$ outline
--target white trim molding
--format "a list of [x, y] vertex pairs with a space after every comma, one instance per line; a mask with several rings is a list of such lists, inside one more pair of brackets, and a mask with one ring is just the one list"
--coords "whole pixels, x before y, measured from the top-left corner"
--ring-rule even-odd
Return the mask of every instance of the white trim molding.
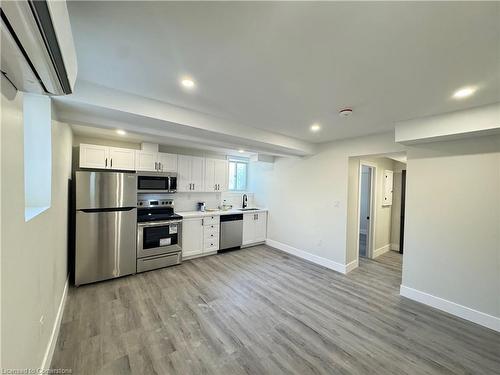
[[383, 254], [389, 251], [391, 247], [391, 244], [387, 244], [387, 245], [381, 247], [374, 250], [373, 253], [373, 258], [371, 259], [374, 259]]
[[[307, 252], [277, 241], [270, 239], [266, 239], [266, 245], [277, 249], [298, 257], [338, 272], [345, 274], [356, 267], [352, 267], [352, 263], [356, 263], [357, 267], [357, 260], [346, 265]], [[350, 267], [350, 269], [347, 268]]]
[[402, 285], [400, 287], [400, 295], [410, 299], [424, 304], [446, 312], [450, 314], [486, 327], [496, 331], [500, 333], [500, 318], [476, 310], [436, 296]]
[[346, 272], [344, 273], [348, 273], [355, 269], [359, 266], [359, 259], [356, 259], [350, 262], [351, 263], [346, 264], [345, 269]]
[[56, 317], [54, 323], [50, 338], [44, 355], [42, 363], [40, 368], [44, 370], [49, 369], [52, 361], [52, 359], [59, 334], [61, 324], [69, 286], [69, 275], [66, 280], [62, 296], [60, 302]]

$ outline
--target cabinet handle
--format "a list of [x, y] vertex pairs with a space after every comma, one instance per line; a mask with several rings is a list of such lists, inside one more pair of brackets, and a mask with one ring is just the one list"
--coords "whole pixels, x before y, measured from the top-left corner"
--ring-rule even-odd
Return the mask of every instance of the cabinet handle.
[[158, 170], [157, 166], [157, 162], [155, 162], [155, 170]]
[[193, 190], [195, 190], [195, 183], [193, 183]]
[[110, 160], [110, 167], [112, 167], [113, 166], [112, 161], [112, 157]]
[[159, 162], [158, 163], [159, 168], [158, 168], [161, 172], [162, 170], [162, 164], [163, 163]]
[[105, 158], [105, 167], [107, 167], [107, 162], [108, 158]]

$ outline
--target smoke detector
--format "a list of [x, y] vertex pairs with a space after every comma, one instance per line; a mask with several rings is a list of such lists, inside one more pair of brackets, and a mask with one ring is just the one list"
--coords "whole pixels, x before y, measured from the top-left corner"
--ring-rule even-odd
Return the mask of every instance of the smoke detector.
[[351, 115], [353, 111], [351, 108], [344, 108], [339, 111], [339, 116], [343, 117], [347, 117]]

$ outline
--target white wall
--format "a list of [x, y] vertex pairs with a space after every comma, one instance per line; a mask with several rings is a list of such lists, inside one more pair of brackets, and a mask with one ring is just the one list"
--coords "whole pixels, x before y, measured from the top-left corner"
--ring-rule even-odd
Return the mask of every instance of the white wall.
[[[7, 368], [39, 368], [42, 364], [51, 335], [67, 278], [67, 228], [68, 206], [68, 180], [71, 175], [71, 156], [72, 134], [71, 129], [65, 124], [53, 122], [52, 129], [52, 192], [51, 207], [28, 222], [24, 220], [23, 125], [22, 108], [22, 93], [16, 93], [12, 86], [2, 77], [1, 86], [2, 95], [1, 102], [2, 109], [1, 124], [1, 178], [2, 182], [1, 203], [1, 321], [2, 331], [1, 366]], [[39, 323], [42, 316], [43, 324]]]
[[[426, 144], [409, 148], [408, 163], [403, 271], [403, 286], [500, 318], [500, 137], [489, 136], [474, 139]], [[500, 320], [497, 327], [500, 331]]]
[[301, 158], [277, 158], [273, 166], [269, 166], [267, 162], [251, 166], [251, 173], [255, 174], [251, 188], [255, 193], [257, 204], [269, 208], [268, 223], [268, 238], [277, 242], [340, 265], [346, 265], [347, 202], [348, 198], [348, 165], [350, 156], [396, 152], [404, 150], [403, 146], [394, 143], [394, 133], [386, 133], [377, 135], [329, 143], [321, 146], [319, 152], [313, 156]]

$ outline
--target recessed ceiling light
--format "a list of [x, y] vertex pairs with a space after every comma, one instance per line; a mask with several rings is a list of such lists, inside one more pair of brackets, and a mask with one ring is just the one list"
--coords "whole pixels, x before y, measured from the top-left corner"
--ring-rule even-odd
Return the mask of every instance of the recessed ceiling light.
[[238, 151], [239, 153], [243, 153], [246, 151], [242, 149], [239, 149]]
[[193, 88], [195, 85], [194, 81], [190, 78], [183, 78], [181, 81], [182, 86], [186, 87], [187, 88]]
[[122, 136], [127, 134], [126, 131], [119, 129], [117, 130], [116, 131], [117, 134], [122, 135]]
[[462, 99], [468, 97], [472, 95], [476, 92], [477, 88], [475, 87], [463, 87], [454, 92], [453, 97], [453, 98], [458, 99]]
[[316, 123], [312, 125], [311, 124], [310, 130], [313, 132], [318, 132], [321, 128], [320, 124]]

